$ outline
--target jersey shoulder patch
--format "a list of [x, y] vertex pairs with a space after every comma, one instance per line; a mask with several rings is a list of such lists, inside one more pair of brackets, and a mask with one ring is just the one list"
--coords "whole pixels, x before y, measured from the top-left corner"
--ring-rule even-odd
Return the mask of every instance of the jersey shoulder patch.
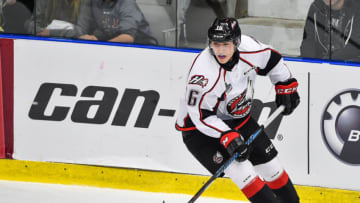
[[191, 77], [188, 83], [188, 84], [193, 85], [198, 85], [202, 87], [203, 89], [208, 83], [208, 79], [203, 75], [195, 75], [191, 76]]
[[220, 66], [217, 63], [214, 58], [209, 52], [209, 50], [204, 50], [199, 56], [193, 65], [188, 77], [188, 85], [196, 85], [202, 88], [204, 88], [210, 86], [215, 82], [218, 78], [219, 73], [221, 70]]

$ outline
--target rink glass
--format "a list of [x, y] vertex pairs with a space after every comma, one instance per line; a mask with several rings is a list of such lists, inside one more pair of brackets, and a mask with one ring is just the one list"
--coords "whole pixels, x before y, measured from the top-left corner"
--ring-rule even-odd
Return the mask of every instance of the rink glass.
[[[223, 16], [234, 17], [238, 19], [243, 34], [249, 35], [264, 43], [272, 46], [284, 56], [291, 57], [301, 57], [300, 49], [304, 34], [304, 28], [308, 13], [313, 0], [208, 0], [136, 0], [136, 4], [148, 23], [153, 37], [157, 40], [156, 46], [180, 48], [189, 48], [202, 49], [207, 46], [207, 30], [214, 18]], [[33, 21], [39, 21], [42, 15], [36, 14], [39, 10], [34, 8], [40, 5], [42, 1], [52, 1], [54, 0], [2, 0], [1, 13], [1, 25], [2, 33], [25, 35], [35, 35], [45, 37], [50, 37], [75, 39], [79, 39], [80, 35], [89, 34], [90, 28], [86, 31], [79, 31], [82, 33], [70, 33], [64, 34], [60, 32], [40, 32], [52, 23], [50, 22], [33, 23], [29, 23], [31, 16]], [[74, 8], [77, 11], [73, 12], [68, 10], [63, 6], [59, 6], [48, 10], [61, 13], [62, 17], [68, 15], [67, 19], [71, 20], [75, 26], [78, 22], [74, 19], [68, 19], [71, 14], [76, 15], [75, 18], [81, 16], [82, 10], [78, 4], [88, 5], [88, 11], [92, 10], [92, 2], [97, 2], [93, 0], [56, 0], [54, 1], [76, 2]], [[322, 46], [330, 51], [317, 58], [332, 60], [336, 59], [334, 51], [336, 37], [331, 30], [330, 34], [322, 41]], [[327, 10], [329, 19], [334, 13], [329, 9]], [[94, 20], [89, 19], [88, 23], [90, 27], [94, 24]], [[333, 3], [340, 0], [324, 0], [324, 2]], [[65, 25], [53, 23], [52, 28]], [[352, 57], [345, 57], [344, 61], [352, 61]], [[48, 12], [44, 14], [48, 19], [52, 14]], [[322, 25], [324, 29], [333, 29]], [[349, 39], [346, 43], [352, 43]]]

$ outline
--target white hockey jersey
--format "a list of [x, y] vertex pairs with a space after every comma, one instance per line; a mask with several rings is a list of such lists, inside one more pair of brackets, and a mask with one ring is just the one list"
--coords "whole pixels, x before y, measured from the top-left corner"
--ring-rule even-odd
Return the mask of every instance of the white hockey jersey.
[[257, 75], [269, 76], [272, 83], [274, 84], [280, 81], [284, 81], [290, 78], [291, 74], [284, 62], [281, 55], [269, 46], [261, 43], [249, 36], [242, 35], [240, 44], [238, 48], [240, 56], [239, 62], [235, 65], [231, 71], [227, 71], [218, 64], [215, 58], [211, 53], [209, 47], [203, 50], [195, 59], [188, 75], [185, 95], [181, 99], [176, 124], [176, 128], [181, 131], [198, 130], [204, 134], [212, 137], [219, 138], [223, 132], [233, 129], [239, 129], [249, 119], [252, 102], [253, 92], [253, 84]]

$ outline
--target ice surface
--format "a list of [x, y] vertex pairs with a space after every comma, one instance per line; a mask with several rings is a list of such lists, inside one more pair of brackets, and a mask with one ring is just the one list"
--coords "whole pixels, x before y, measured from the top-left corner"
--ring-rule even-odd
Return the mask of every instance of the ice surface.
[[[33, 183], [28, 182], [6, 181], [0, 180], [0, 203], [86, 203], [161, 203], [187, 203], [193, 196], [180, 194], [156, 193], [113, 189], [82, 186], [74, 186], [55, 184]], [[237, 201], [204, 197], [200, 197], [195, 203], [246, 203], [243, 201]]]

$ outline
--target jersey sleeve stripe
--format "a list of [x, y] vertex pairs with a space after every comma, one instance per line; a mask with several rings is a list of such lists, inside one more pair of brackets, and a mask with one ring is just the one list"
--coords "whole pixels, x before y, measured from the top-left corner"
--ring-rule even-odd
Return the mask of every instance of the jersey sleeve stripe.
[[271, 50], [269, 51], [275, 52], [280, 55], [281, 55], [279, 52], [273, 49], [269, 48], [265, 48], [265, 49], [254, 51], [242, 51], [238, 52], [241, 54], [239, 55], [244, 54], [254, 54], [263, 52], [267, 51]]
[[180, 131], [190, 131], [195, 130], [197, 129], [195, 125], [194, 127], [194, 125], [190, 119], [190, 117], [188, 113], [187, 116], [184, 118], [183, 123], [184, 123], [183, 126], [181, 126], [177, 123], [175, 123], [175, 128]]
[[266, 65], [264, 69], [259, 69], [258, 74], [261, 75], [266, 75], [278, 64], [282, 57], [280, 53], [273, 51], [275, 50], [271, 50], [271, 54], [267, 64]]
[[[263, 76], [267, 75], [279, 62], [281, 60], [282, 56], [280, 53], [275, 50], [270, 48], [266, 48], [266, 49], [256, 51], [246, 52], [240, 52], [240, 56], [242, 54], [253, 54], [260, 53], [266, 51], [270, 51], [270, 57], [266, 65], [263, 69], [257, 68], [257, 74]], [[240, 58], [240, 59], [249, 65], [253, 67], [254, 67], [252, 64], [241, 57]]]
[[194, 127], [181, 127], [177, 124], [175, 124], [176, 129], [180, 131], [189, 131], [196, 130], [196, 129], [195, 125]]
[[202, 97], [199, 104], [200, 121], [205, 125], [208, 127], [213, 129], [221, 133], [223, 132], [223, 131], [209, 124], [204, 121], [205, 118], [203, 117], [205, 116], [202, 109], [201, 110], [201, 106], [205, 96], [215, 88], [219, 81], [221, 77], [221, 74], [222, 68], [219, 68], [219, 74], [217, 79], [215, 83], [212, 88], [202, 95]]

